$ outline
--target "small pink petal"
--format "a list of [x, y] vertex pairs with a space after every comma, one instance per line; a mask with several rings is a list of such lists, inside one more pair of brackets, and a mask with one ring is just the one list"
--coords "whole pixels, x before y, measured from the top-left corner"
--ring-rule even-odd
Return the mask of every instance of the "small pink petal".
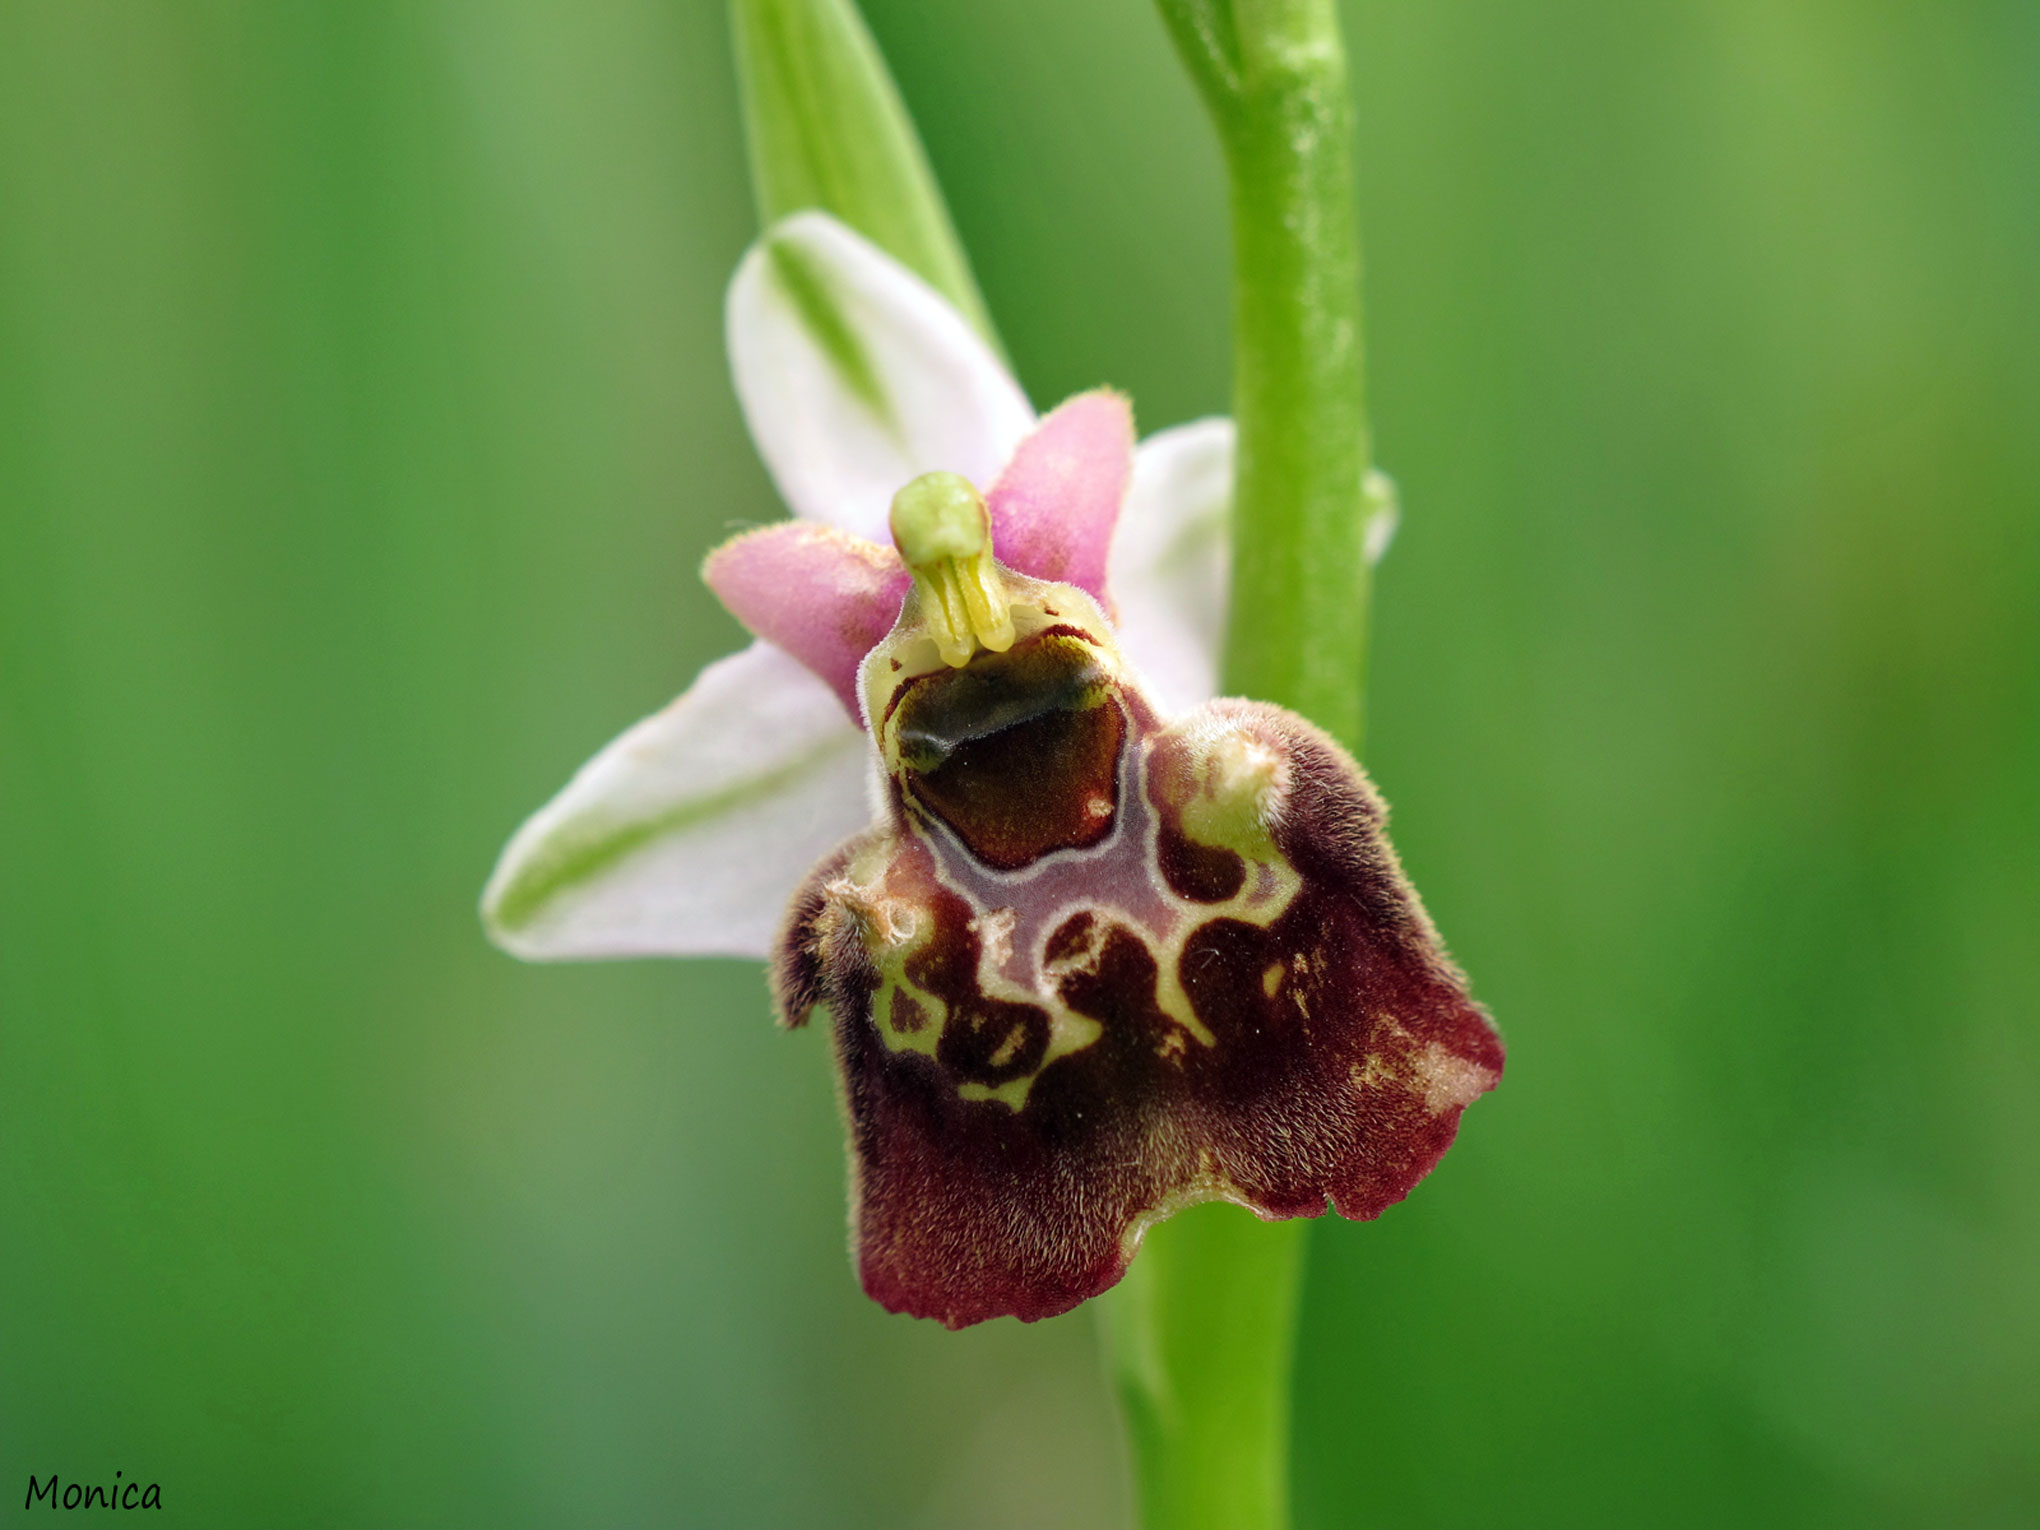
[[704, 580], [723, 603], [751, 632], [791, 654], [832, 688], [853, 718], [862, 721], [855, 680], [862, 658], [888, 634], [896, 619], [912, 579], [895, 551], [827, 525], [789, 520], [740, 535], [709, 553], [702, 570]]
[[1109, 390], [1097, 390], [1071, 398], [1053, 411], [1022, 441], [988, 496], [995, 555], [1016, 571], [1039, 578], [1075, 584], [1103, 602], [1108, 548], [1131, 473], [1134, 448], [1133, 412], [1125, 396]]

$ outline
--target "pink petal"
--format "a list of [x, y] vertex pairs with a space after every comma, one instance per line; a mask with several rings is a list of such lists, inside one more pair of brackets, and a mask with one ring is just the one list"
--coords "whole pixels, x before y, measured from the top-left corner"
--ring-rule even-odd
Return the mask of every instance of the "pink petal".
[[1103, 602], [1108, 548], [1133, 465], [1134, 436], [1131, 406], [1124, 396], [1109, 390], [1098, 390], [1073, 397], [1051, 412], [1020, 445], [988, 496], [995, 554], [1011, 568], [1034, 577], [1076, 584]]
[[719, 599], [751, 632], [791, 654], [833, 689], [853, 719], [861, 719], [855, 676], [863, 657], [887, 635], [898, 615], [911, 580], [896, 552], [830, 526], [791, 520], [742, 534], [708, 554], [702, 576]]

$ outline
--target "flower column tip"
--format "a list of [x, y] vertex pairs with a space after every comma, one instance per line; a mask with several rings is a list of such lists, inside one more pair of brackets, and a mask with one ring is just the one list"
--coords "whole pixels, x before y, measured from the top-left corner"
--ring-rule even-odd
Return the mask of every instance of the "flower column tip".
[[1003, 653], [1013, 645], [1015, 634], [1004, 577], [993, 556], [989, 513], [984, 498], [970, 481], [955, 473], [933, 472], [914, 479], [896, 494], [891, 506], [890, 527], [896, 547], [913, 576], [925, 623], [944, 662], [962, 668], [980, 648]]

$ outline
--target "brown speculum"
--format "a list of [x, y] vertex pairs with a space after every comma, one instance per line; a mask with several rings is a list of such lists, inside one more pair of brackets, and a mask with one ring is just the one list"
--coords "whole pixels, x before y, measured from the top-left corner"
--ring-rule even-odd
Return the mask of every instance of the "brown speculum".
[[1119, 761], [1127, 724], [1110, 679], [1089, 643], [1052, 629], [1024, 640], [1005, 653], [980, 653], [967, 667], [930, 675], [903, 695], [898, 711], [899, 781], [912, 804], [948, 826], [982, 865], [1001, 871], [1019, 871], [1054, 851], [1094, 846], [1109, 835], [1116, 815]]
[[1383, 835], [1383, 807], [1350, 756], [1299, 717], [1265, 704], [1221, 700], [1166, 720], [1146, 701], [1088, 595], [1002, 571], [1012, 602], [1011, 646], [957, 663], [930, 640], [915, 596], [863, 669], [864, 701], [890, 789], [882, 821], [819, 865], [796, 900], [780, 945], [774, 985], [786, 1020], [797, 1025], [819, 1004], [833, 1016], [851, 1138], [858, 1261], [866, 1289], [885, 1306], [959, 1326], [992, 1316], [1052, 1316], [1116, 1282], [1150, 1223], [1201, 1199], [1232, 1199], [1271, 1219], [1324, 1212], [1370, 1218], [1404, 1196], [1450, 1145], [1462, 1109], [1500, 1077], [1501, 1044], [1445, 954]]

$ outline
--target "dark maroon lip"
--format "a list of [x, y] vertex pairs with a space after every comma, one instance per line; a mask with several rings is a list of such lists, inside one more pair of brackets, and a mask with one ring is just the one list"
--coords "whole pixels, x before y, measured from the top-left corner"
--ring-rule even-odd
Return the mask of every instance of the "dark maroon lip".
[[[830, 1010], [850, 1127], [857, 1262], [867, 1291], [889, 1309], [962, 1326], [1005, 1314], [1031, 1320], [1062, 1312], [1118, 1281], [1146, 1224], [1197, 1199], [1232, 1198], [1266, 1217], [1375, 1216], [1410, 1192], [1451, 1144], [1463, 1108], [1500, 1078], [1501, 1042], [1444, 951], [1383, 832], [1384, 810], [1363, 773], [1337, 745], [1293, 714], [1252, 702], [1214, 702], [1169, 725], [1060, 634], [970, 675], [938, 676], [897, 719], [923, 769], [898, 768], [884, 822], [816, 869], [795, 903], [779, 947], [774, 988], [790, 1023], [818, 1004]], [[1277, 793], [1228, 814], [1209, 810], [1213, 790]], [[1213, 786], [1237, 757], [1268, 765], [1248, 786]], [[1228, 738], [1259, 752], [1220, 758]], [[1109, 816], [1081, 806], [1109, 795]]]

